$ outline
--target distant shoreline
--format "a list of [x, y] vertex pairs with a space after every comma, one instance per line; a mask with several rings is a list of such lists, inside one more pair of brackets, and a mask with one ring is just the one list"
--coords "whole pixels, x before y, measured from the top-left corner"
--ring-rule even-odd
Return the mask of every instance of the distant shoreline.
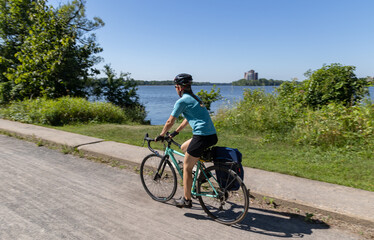
[[[244, 84], [242, 85], [234, 82], [230, 83], [220, 83], [202, 82], [194, 82], [193, 85], [198, 86], [214, 86], [212, 85], [221, 86], [251, 86], [255, 87], [268, 86], [278, 86], [281, 84]], [[152, 81], [134, 80], [137, 84], [139, 86], [163, 86], [174, 85], [174, 82], [170, 80], [164, 80], [158, 81], [156, 80]], [[287, 81], [282, 81], [285, 82]]]
[[[136, 84], [140, 86], [159, 86], [174, 85], [174, 82], [171, 80], [164, 80], [156, 81], [158, 80], [151, 81], [135, 80]], [[193, 85], [199, 85], [197, 86], [206, 85], [232, 85], [232, 83], [220, 83], [202, 82], [194, 82]]]

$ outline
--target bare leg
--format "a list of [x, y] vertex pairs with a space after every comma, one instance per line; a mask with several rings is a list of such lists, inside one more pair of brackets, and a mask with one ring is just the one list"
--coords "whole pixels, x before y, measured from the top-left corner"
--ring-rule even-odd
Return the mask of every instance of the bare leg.
[[190, 200], [191, 200], [191, 190], [193, 181], [192, 174], [192, 170], [195, 165], [199, 159], [190, 155], [186, 152], [185, 155], [184, 159], [183, 172], [183, 179], [184, 191], [184, 195], [185, 199]]
[[192, 138], [188, 140], [181, 145], [181, 148], [182, 152], [186, 153], [187, 151], [187, 149], [192, 139]]
[[182, 144], [181, 149], [185, 154], [184, 160], [183, 171], [183, 177], [184, 195], [185, 199], [190, 200], [191, 198], [191, 191], [193, 179], [192, 178], [192, 170], [194, 166], [197, 162], [199, 158], [194, 157], [190, 155], [187, 153], [187, 149], [192, 139], [190, 139], [188, 140]]

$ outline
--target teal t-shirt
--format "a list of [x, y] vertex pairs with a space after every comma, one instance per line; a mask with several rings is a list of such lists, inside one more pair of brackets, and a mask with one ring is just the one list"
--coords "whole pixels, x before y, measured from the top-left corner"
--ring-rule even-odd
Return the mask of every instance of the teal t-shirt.
[[216, 130], [209, 114], [209, 113], [205, 107], [201, 107], [198, 101], [188, 94], [183, 94], [183, 96], [175, 103], [174, 108], [171, 115], [177, 118], [181, 114], [187, 119], [189, 123], [193, 130], [193, 135], [200, 135], [204, 136], [216, 134]]

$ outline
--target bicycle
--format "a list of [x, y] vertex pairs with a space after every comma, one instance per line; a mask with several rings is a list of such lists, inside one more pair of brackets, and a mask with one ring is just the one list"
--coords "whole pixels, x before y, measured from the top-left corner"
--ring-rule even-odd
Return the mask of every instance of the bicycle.
[[[207, 167], [204, 163], [209, 164], [209, 159], [204, 160], [200, 159], [194, 169], [193, 174], [193, 182], [191, 191], [193, 198], [198, 199], [201, 206], [206, 213], [217, 222], [229, 225], [238, 223], [244, 219], [247, 213], [249, 206], [249, 194], [247, 189], [242, 180], [232, 169], [234, 163], [218, 163]], [[151, 147], [151, 143], [155, 140], [146, 134], [143, 141], [147, 141], [149, 150], [153, 153], [144, 158], [141, 164], [140, 171], [141, 182], [148, 195], [153, 199], [160, 202], [166, 202], [172, 199], [177, 189], [177, 178], [175, 168], [183, 180], [183, 170], [174, 156], [174, 154], [184, 157], [184, 154], [177, 151], [171, 148], [171, 143], [181, 148], [181, 145], [175, 142], [168, 134], [164, 141], [165, 147], [164, 155], [162, 155]], [[223, 180], [217, 178], [217, 174], [227, 174], [228, 178]], [[235, 184], [239, 189], [237, 190], [230, 190]]]

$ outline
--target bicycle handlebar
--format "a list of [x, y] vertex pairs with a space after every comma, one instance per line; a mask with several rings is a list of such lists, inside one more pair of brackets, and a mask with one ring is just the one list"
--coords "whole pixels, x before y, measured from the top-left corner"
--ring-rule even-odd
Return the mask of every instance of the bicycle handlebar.
[[[147, 141], [148, 147], [150, 151], [158, 155], [159, 155], [159, 153], [151, 147], [150, 143], [156, 140], [154, 139], [149, 137], [148, 133], [146, 133], [144, 139], [144, 141]], [[181, 148], [181, 145], [174, 141], [170, 135], [170, 133], [168, 132], [165, 137], [164, 140], [165, 141], [168, 143], [168, 147], [170, 147], [171, 143], [172, 143], [180, 148]]]

